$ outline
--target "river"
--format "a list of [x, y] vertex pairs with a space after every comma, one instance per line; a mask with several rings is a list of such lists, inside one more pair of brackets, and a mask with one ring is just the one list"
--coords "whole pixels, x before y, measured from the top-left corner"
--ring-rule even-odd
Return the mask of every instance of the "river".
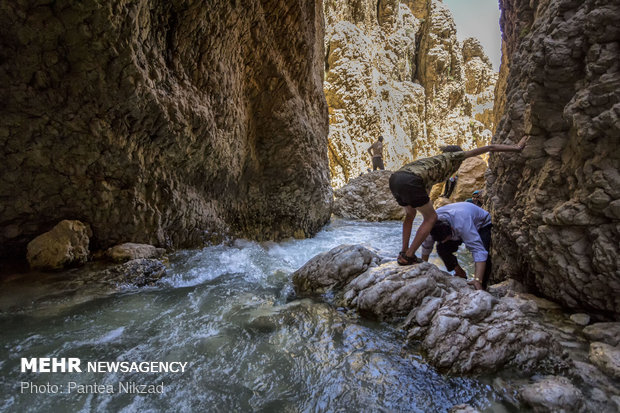
[[[5, 281], [0, 298], [1, 359], [0, 364], [0, 411], [132, 411], [267, 411], [271, 412], [326, 411], [398, 411], [441, 412], [461, 403], [469, 403], [483, 410], [503, 411], [486, 379], [444, 376], [426, 364], [422, 355], [405, 346], [403, 332], [391, 325], [359, 319], [355, 313], [335, 308], [319, 300], [295, 300], [290, 279], [291, 273], [317, 254], [344, 243], [365, 243], [393, 257], [400, 249], [401, 222], [374, 223], [335, 220], [312, 239], [258, 243], [239, 239], [229, 244], [176, 252], [170, 256], [168, 275], [159, 286], [139, 289], [127, 287], [111, 293], [88, 289], [88, 282], [79, 288], [66, 289], [67, 275], [38, 276], [24, 287], [24, 279]], [[74, 357], [86, 361], [179, 361], [188, 363], [183, 373], [93, 373], [20, 373], [21, 357]], [[163, 394], [130, 394], [117, 391], [119, 382], [152, 385], [163, 383]], [[109, 394], [68, 392], [69, 383], [111, 385], [116, 392]], [[23, 389], [23, 383], [60, 385], [58, 393], [38, 393]], [[460, 251], [466, 270], [471, 271], [470, 253]]]

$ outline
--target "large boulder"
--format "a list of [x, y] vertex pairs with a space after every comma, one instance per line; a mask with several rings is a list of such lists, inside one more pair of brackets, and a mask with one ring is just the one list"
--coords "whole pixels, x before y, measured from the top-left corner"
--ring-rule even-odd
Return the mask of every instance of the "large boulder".
[[597, 312], [616, 319], [620, 316], [620, 153], [620, 73], [618, 66], [620, 31], [620, 3], [615, 0], [555, 1], [500, 0], [504, 58], [501, 71], [502, 87], [497, 91], [495, 112], [499, 122], [494, 138], [495, 143], [516, 143], [525, 134], [532, 136], [522, 154], [492, 154], [489, 161], [490, 173], [487, 184], [487, 198], [493, 206], [491, 213], [494, 226], [493, 260], [495, 280], [512, 277], [574, 311]]
[[392, 172], [388, 171], [374, 171], [362, 175], [352, 180], [345, 186], [335, 191], [335, 197], [333, 209], [333, 213], [338, 216], [350, 219], [361, 219], [369, 221], [398, 220], [403, 219], [405, 215], [404, 210], [396, 201], [389, 188], [389, 178]]
[[392, 322], [400, 321], [407, 332], [408, 340], [419, 344], [426, 353], [431, 363], [440, 369], [459, 374], [481, 372], [488, 373], [504, 367], [511, 367], [522, 372], [531, 372], [539, 368], [553, 370], [565, 365], [561, 358], [562, 352], [558, 344], [544, 328], [520, 309], [522, 305], [511, 297], [497, 298], [484, 291], [477, 291], [467, 285], [466, 281], [442, 271], [432, 264], [426, 263], [410, 266], [401, 266], [380, 256], [377, 252], [359, 245], [337, 247], [314, 258], [293, 274], [293, 281], [298, 295], [313, 295], [331, 289], [334, 293], [334, 304], [356, 309], [360, 314]]
[[59, 270], [66, 267], [83, 264], [88, 261], [89, 253], [89, 238], [92, 234], [90, 227], [77, 220], [63, 220], [49, 231], [33, 239], [27, 246], [27, 259], [29, 264], [32, 269], [50, 270]]

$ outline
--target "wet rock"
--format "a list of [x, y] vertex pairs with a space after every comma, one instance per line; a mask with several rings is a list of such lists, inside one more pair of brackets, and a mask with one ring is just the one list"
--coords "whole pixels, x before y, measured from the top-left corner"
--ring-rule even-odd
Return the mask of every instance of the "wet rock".
[[89, 251], [89, 238], [92, 234], [90, 227], [77, 220], [72, 221], [68, 220], [64, 220], [59, 223], [51, 230], [37, 237], [30, 242], [27, 247], [27, 259], [31, 268], [45, 270], [58, 270], [69, 266], [73, 266], [83, 264], [88, 261]]
[[335, 191], [335, 196], [333, 213], [338, 216], [349, 219], [361, 219], [369, 221], [400, 220], [404, 218], [404, 209], [397, 203], [389, 189], [389, 178], [393, 172], [389, 171], [372, 171], [352, 180], [345, 186]]
[[116, 286], [128, 284], [140, 287], [149, 285], [153, 285], [166, 275], [166, 266], [160, 261], [153, 259], [135, 259], [105, 270], [99, 274], [100, 282], [104, 282]]
[[579, 361], [574, 361], [571, 376], [574, 382], [582, 391], [589, 411], [597, 412], [617, 411], [618, 407], [613, 399], [620, 396], [620, 391], [615, 380], [602, 372], [599, 368], [591, 364]]
[[456, 405], [452, 407], [449, 411], [449, 413], [479, 413], [479, 410], [467, 404], [459, 404], [461, 405]]
[[589, 360], [607, 374], [616, 379], [620, 379], [620, 347], [616, 346], [611, 346], [607, 344], [598, 342], [594, 342], [590, 344]]
[[587, 314], [582, 313], [579, 313], [575, 314], [571, 314], [570, 319], [576, 324], [582, 326], [587, 326], [590, 322], [590, 316]]
[[496, 281], [512, 277], [574, 311], [620, 316], [620, 217], [617, 213], [620, 197], [620, 153], [617, 149], [620, 136], [620, 98], [618, 60], [620, 32], [616, 23], [620, 18], [620, 4], [615, 0], [554, 1], [500, 0], [504, 55], [500, 78], [506, 79], [497, 93], [495, 109], [498, 120], [494, 143], [515, 142], [524, 134], [532, 135], [528, 145], [520, 155], [494, 154], [489, 157], [490, 172], [487, 194], [493, 205], [492, 218], [494, 225], [494, 272]]
[[325, 253], [320, 254], [314, 257], [303, 266], [292, 274], [292, 279], [297, 292], [303, 294], [312, 293], [310, 294], [322, 293], [335, 288], [339, 288], [346, 284], [353, 278], [365, 271], [371, 266], [376, 265], [381, 261], [381, 257], [374, 250], [358, 245], [341, 245]]
[[533, 384], [527, 385], [522, 387], [519, 392], [519, 397], [521, 401], [531, 408], [535, 412], [563, 412], [570, 413], [585, 412], [584, 401], [582, 392], [576, 387], [565, 377], [548, 376]]
[[142, 259], [159, 258], [165, 253], [165, 249], [157, 248], [154, 246], [146, 244], [128, 243], [123, 243], [110, 248], [106, 251], [105, 256], [112, 261], [121, 262], [137, 259]]
[[603, 342], [607, 344], [612, 346], [616, 346], [620, 345], [620, 322], [603, 322], [601, 323], [596, 323], [586, 327], [583, 330], [584, 335], [591, 341]]
[[3, 106], [0, 116], [0, 197], [7, 200], [0, 211], [0, 256], [23, 254], [27, 242], [64, 217], [77, 216], [92, 226], [96, 246], [105, 249], [126, 240], [166, 247], [197, 246], [221, 233], [256, 239], [276, 239], [314, 235], [330, 218], [332, 197], [327, 153], [328, 111], [323, 91], [324, 27], [322, 3], [297, 0], [178, 2], [118, 2], [109, 0], [101, 2], [30, 2], [3, 2], [0, 8], [2, 64], [0, 68], [0, 100]]
[[523, 372], [530, 372], [538, 368], [553, 369], [566, 365], [561, 359], [561, 351], [558, 344], [544, 328], [521, 311], [509, 300], [495, 297], [486, 292], [473, 290], [464, 280], [442, 271], [432, 264], [424, 263], [411, 266], [399, 266], [393, 261], [382, 260], [375, 252], [358, 245], [342, 245], [314, 258], [295, 273], [294, 280], [296, 291], [300, 296], [319, 293], [329, 290], [339, 290], [334, 299], [336, 304], [355, 309], [362, 315], [400, 323], [408, 332], [408, 341], [419, 343], [433, 365], [453, 373], [490, 372], [508, 366]]

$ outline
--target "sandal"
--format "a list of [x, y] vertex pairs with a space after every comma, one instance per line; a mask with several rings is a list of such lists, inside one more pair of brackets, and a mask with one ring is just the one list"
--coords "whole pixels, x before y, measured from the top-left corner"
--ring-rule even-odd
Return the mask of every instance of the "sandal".
[[410, 265], [423, 262], [423, 261], [416, 256], [411, 257], [407, 256], [405, 251], [401, 251], [399, 254], [397, 261], [399, 265], [403, 266], [408, 265]]

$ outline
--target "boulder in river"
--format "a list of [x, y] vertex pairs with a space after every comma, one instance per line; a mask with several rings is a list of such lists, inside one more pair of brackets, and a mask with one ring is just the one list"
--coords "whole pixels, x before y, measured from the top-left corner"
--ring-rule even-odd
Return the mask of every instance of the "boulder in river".
[[59, 270], [65, 267], [84, 264], [88, 260], [89, 252], [89, 237], [93, 235], [89, 226], [77, 220], [63, 220], [48, 232], [41, 234], [30, 242], [27, 247], [27, 259], [31, 268], [45, 270]]
[[363, 315], [388, 321], [400, 323], [408, 332], [407, 339], [420, 345], [427, 355], [430, 362], [438, 368], [457, 374], [492, 372], [504, 367], [511, 367], [524, 373], [540, 370], [552, 371], [565, 366], [566, 362], [562, 360], [562, 350], [553, 337], [537, 322], [515, 305], [511, 297], [497, 298], [484, 291], [476, 291], [462, 279], [453, 276], [426, 262], [411, 266], [401, 266], [380, 256], [377, 252], [360, 245], [342, 245], [312, 259], [293, 274], [293, 280], [298, 296], [310, 295], [330, 290], [335, 292], [334, 304], [354, 309]]
[[122, 264], [106, 269], [100, 273], [100, 281], [117, 286], [126, 284], [141, 287], [149, 285], [153, 285], [163, 277], [166, 273], [166, 266], [160, 261], [153, 259], [134, 259]]
[[567, 379], [563, 377], [550, 376], [542, 378], [540, 381], [522, 387], [519, 392], [519, 398], [528, 406], [532, 408], [534, 412], [557, 412], [576, 413], [585, 411], [583, 393]]
[[155, 246], [147, 244], [129, 243], [123, 243], [110, 248], [105, 253], [106, 257], [115, 262], [123, 262], [136, 259], [142, 259], [159, 258], [165, 253], [165, 249], [161, 248], [156, 248]]

